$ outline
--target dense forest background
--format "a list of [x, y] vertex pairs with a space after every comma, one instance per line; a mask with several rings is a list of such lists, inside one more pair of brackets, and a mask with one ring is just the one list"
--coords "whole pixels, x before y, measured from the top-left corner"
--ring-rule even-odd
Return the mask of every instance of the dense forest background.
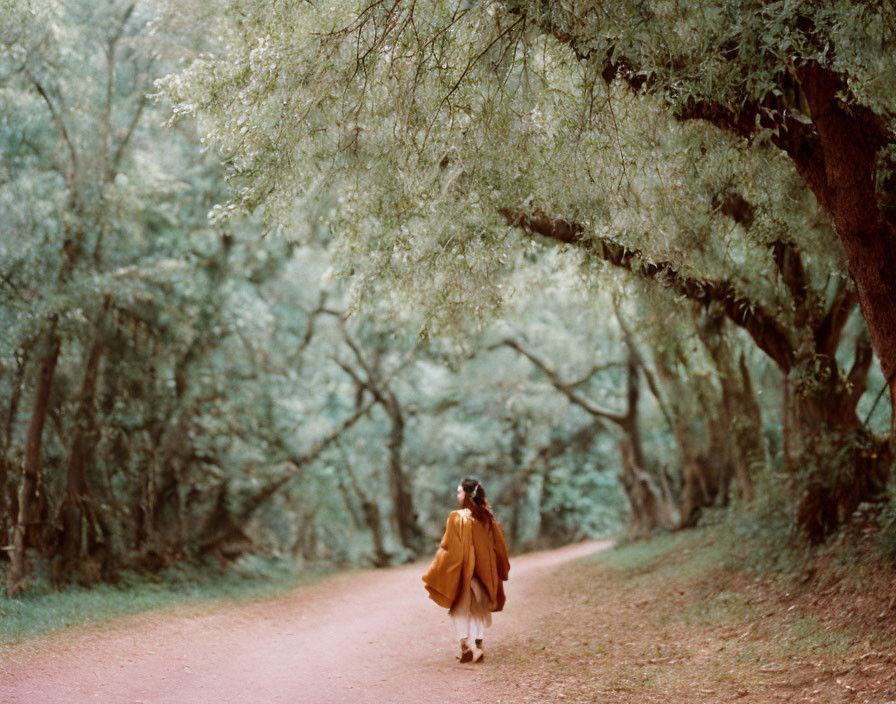
[[382, 3], [203, 2], [36, 0], [0, 3], [0, 150], [0, 518], [7, 592], [13, 596], [37, 581], [86, 583], [193, 561], [217, 565], [254, 553], [316, 563], [390, 565], [417, 558], [434, 548], [461, 476], [480, 476], [515, 551], [621, 532], [636, 536], [697, 525], [707, 514], [722, 516], [749, 541], [781, 555], [861, 534], [868, 559], [896, 559], [892, 437], [896, 322], [894, 198], [894, 10], [886, 3], [733, 2], [675, 3]]

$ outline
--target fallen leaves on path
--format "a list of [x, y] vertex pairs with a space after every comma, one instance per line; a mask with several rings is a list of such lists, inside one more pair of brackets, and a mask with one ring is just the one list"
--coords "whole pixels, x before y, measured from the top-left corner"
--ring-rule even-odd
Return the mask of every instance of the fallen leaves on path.
[[[706, 562], [706, 552], [713, 550], [711, 538], [690, 537], [703, 542], [686, 551], [658, 555], [649, 568], [625, 569], [602, 558], [564, 568], [541, 597], [542, 617], [528, 634], [502, 645], [497, 655], [505, 664], [492, 680], [502, 702], [599, 702], [603, 704], [677, 704], [712, 703], [767, 704], [780, 701], [811, 704], [896, 704], [896, 614], [889, 605], [891, 590], [863, 592], [860, 599], [845, 589], [828, 589], [821, 595], [807, 585], [798, 590], [757, 576]], [[881, 573], [882, 582], [892, 584], [892, 573]]]

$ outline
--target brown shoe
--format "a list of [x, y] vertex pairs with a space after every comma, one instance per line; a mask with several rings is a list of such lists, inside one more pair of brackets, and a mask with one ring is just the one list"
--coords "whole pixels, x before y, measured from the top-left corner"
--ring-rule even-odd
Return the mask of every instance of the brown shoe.
[[473, 651], [469, 648], [466, 637], [460, 640], [461, 654], [459, 658], [461, 663], [467, 663], [472, 661], [474, 655]]

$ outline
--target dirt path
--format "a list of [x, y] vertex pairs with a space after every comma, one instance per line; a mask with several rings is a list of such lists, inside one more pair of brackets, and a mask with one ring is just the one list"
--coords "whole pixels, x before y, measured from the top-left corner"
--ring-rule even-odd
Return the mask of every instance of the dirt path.
[[[125, 619], [111, 629], [56, 636], [15, 647], [0, 669], [0, 703], [5, 704], [79, 704], [85, 702], [109, 704], [242, 704], [287, 702], [291, 704], [374, 703], [444, 704], [462, 693], [466, 701], [489, 701], [487, 680], [494, 661], [487, 656], [484, 664], [460, 666], [454, 659], [456, 647], [447, 613], [427, 599], [420, 578], [426, 565], [417, 565], [339, 575], [277, 599], [187, 618], [161, 612]], [[507, 607], [487, 633], [486, 646], [523, 633], [532, 622], [538, 597], [548, 592], [549, 576], [558, 565], [607, 547], [609, 542], [592, 542], [516, 558], [512, 565]]]

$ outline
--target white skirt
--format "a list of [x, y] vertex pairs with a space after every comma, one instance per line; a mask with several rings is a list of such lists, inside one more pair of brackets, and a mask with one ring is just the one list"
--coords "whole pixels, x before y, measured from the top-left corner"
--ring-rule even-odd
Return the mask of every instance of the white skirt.
[[484, 638], [484, 628], [491, 626], [491, 610], [492, 606], [487, 592], [480, 580], [474, 576], [471, 580], [470, 588], [457, 599], [448, 612], [455, 625], [457, 639], [470, 638], [476, 640]]

